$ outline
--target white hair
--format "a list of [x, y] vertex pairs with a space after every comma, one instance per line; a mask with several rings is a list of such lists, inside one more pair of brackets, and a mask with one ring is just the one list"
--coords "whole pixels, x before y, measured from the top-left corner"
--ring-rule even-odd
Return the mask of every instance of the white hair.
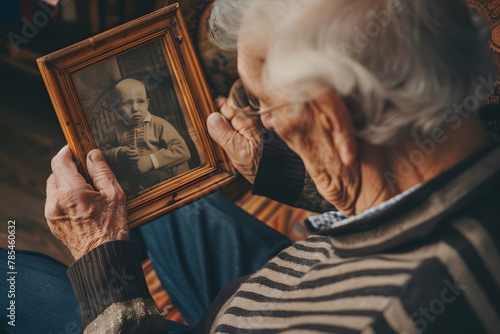
[[[362, 1], [344, 0], [216, 0], [209, 23], [212, 39], [215, 45], [226, 50], [236, 50], [238, 38], [252, 39], [267, 44], [263, 74], [265, 88], [277, 90], [288, 101], [297, 103], [309, 99], [313, 87], [322, 87], [339, 94], [352, 114], [358, 136], [374, 144], [394, 142], [406, 134], [424, 138], [443, 124], [446, 115], [453, 106], [462, 104], [467, 96], [475, 96], [480, 78], [492, 73], [496, 75], [488, 50], [489, 29], [483, 20], [471, 19], [471, 15], [461, 0], [366, 0]], [[244, 29], [240, 29], [244, 18]]]

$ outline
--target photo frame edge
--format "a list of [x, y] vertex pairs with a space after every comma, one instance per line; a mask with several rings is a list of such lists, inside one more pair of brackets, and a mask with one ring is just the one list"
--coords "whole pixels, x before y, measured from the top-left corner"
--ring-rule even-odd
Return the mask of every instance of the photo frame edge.
[[[100, 34], [72, 46], [37, 59], [37, 63], [57, 115], [61, 128], [70, 147], [75, 156], [79, 170], [89, 182], [90, 181], [85, 164], [86, 148], [81, 147], [82, 138], [90, 142], [90, 149], [97, 148], [85, 116], [82, 120], [75, 120], [74, 116], [80, 118], [82, 111], [72, 111], [72, 104], [82, 107], [78, 97], [73, 96], [72, 90], [76, 92], [76, 88], [70, 77], [72, 67], [66, 62], [62, 62], [67, 66], [57, 67], [58, 59], [66, 58], [72, 54], [95, 43], [95, 38], [99, 37], [101, 43], [106, 43], [107, 37], [114, 38], [125, 25], [129, 30], [135, 21], [129, 23]], [[177, 191], [163, 192], [145, 204], [132, 206], [130, 201], [141, 202], [135, 198], [126, 202], [131, 217], [130, 224], [131, 228], [143, 225], [156, 217], [167, 213], [200, 197], [200, 189], [205, 193], [213, 191], [230, 183], [238, 178], [235, 174], [234, 170], [226, 154], [209, 137], [213, 154], [217, 160], [218, 172], [198, 179], [188, 186], [182, 187]], [[194, 67], [188, 70], [182, 69], [187, 75], [189, 88], [192, 94], [202, 98], [201, 104], [197, 103], [197, 108], [203, 120], [211, 113], [216, 111], [208, 87], [206, 80], [194, 48], [187, 32], [184, 21], [180, 13], [178, 4], [174, 4], [140, 18], [143, 29], [148, 26], [147, 17], [155, 18], [155, 13], [160, 16], [168, 15], [171, 19], [178, 19], [175, 28], [180, 30], [184, 39], [182, 48], [175, 51], [182, 56], [183, 50], [189, 57], [189, 64]], [[147, 45], [146, 37], [150, 34], [141, 34], [139, 38], [135, 37], [136, 44], [123, 49], [120, 54], [133, 49], [139, 44]], [[165, 206], [166, 199], [175, 194], [183, 192], [182, 198], [169, 205]], [[93, 61], [93, 54], [88, 55], [87, 49], [87, 57], [81, 57], [80, 62], [87, 61], [89, 66], [102, 60]], [[119, 47], [112, 49], [98, 52], [94, 57], [111, 53]], [[160, 35], [169, 34], [168, 29]], [[208, 134], [205, 123], [204, 131]], [[192, 78], [193, 73], [197, 78]], [[197, 90], [197, 94], [192, 93]]]

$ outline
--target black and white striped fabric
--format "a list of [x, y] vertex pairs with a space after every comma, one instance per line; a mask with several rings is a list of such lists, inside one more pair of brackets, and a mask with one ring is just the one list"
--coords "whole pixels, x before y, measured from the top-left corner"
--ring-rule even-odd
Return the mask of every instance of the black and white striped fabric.
[[382, 333], [500, 333], [500, 225], [498, 209], [500, 202], [500, 148], [494, 147], [479, 153], [428, 183], [386, 210], [347, 225], [321, 232], [289, 247], [241, 284], [231, 285], [222, 294], [230, 297], [215, 302], [212, 308], [220, 308], [209, 328], [212, 333], [361, 333], [365, 334]]

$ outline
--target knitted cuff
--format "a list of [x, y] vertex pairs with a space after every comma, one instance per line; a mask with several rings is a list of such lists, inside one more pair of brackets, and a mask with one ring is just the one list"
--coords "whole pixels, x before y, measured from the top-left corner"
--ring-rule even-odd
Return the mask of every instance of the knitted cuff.
[[80, 306], [83, 329], [112, 304], [139, 298], [151, 298], [145, 279], [141, 264], [141, 258], [138, 244], [132, 241], [112, 241], [104, 244], [90, 251], [68, 268], [67, 273]]

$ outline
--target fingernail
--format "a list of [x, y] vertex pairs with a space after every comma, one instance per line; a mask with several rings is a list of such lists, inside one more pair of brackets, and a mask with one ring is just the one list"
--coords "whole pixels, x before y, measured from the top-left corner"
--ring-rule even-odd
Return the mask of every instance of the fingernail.
[[101, 151], [97, 149], [93, 149], [88, 155], [90, 161], [95, 162], [103, 161], [104, 159], [104, 158]]
[[209, 125], [212, 127], [218, 127], [223, 121], [223, 116], [219, 113], [212, 113], [208, 118]]

